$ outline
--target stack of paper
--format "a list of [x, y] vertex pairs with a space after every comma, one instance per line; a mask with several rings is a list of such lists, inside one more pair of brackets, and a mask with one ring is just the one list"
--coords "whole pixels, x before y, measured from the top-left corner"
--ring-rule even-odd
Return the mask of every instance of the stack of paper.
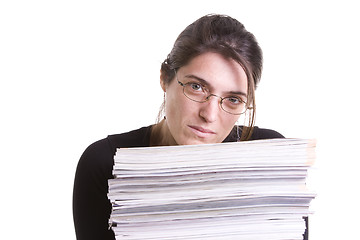
[[305, 228], [304, 217], [309, 214], [309, 203], [316, 196], [305, 188], [307, 171], [315, 159], [315, 142], [310, 140], [292, 139], [274, 139], [243, 142], [201, 145], [118, 149], [114, 159], [113, 179], [109, 180], [109, 191], [108, 195], [113, 207], [110, 219], [110, 223], [117, 239], [250, 239], [298, 239], [302, 239]]

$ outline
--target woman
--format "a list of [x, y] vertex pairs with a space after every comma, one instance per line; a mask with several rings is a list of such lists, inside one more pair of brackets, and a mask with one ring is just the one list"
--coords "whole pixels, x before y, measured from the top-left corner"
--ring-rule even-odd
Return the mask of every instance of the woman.
[[[113, 157], [117, 148], [126, 147], [137, 147], [160, 146], [183, 144], [196, 144], [217, 143], [233, 141], [263, 139], [284, 137], [273, 130], [261, 129], [253, 126], [255, 113], [255, 89], [260, 79], [262, 68], [262, 52], [254, 36], [245, 29], [243, 25], [231, 17], [219, 15], [208, 15], [199, 19], [185, 29], [178, 37], [171, 52], [161, 66], [160, 84], [164, 92], [163, 119], [156, 124], [126, 133], [109, 136], [89, 146], [83, 154], [79, 162], [75, 178], [73, 202], [74, 219], [77, 239], [114, 239], [114, 234], [108, 227], [108, 221], [111, 210], [111, 205], [107, 198], [108, 185], [107, 181], [112, 177]], [[241, 115], [246, 119], [246, 126], [235, 126]]]

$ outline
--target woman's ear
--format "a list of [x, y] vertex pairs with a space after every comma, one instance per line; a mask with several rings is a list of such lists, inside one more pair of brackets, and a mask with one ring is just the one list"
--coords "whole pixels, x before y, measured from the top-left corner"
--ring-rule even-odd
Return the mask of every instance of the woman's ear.
[[161, 69], [160, 71], [160, 82], [161, 88], [162, 88], [165, 93], [166, 91], [165, 76], [165, 75]]

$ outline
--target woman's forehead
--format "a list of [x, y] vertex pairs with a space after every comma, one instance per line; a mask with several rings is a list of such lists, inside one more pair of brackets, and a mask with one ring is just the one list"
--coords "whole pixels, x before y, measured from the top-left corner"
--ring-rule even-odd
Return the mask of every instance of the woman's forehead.
[[221, 55], [216, 53], [205, 53], [194, 58], [186, 65], [182, 67], [178, 70], [179, 75], [184, 79], [192, 80], [196, 80], [209, 88], [209, 90], [218, 90], [227, 91], [246, 92], [247, 88], [247, 77], [245, 72], [241, 65], [234, 60], [225, 58]]

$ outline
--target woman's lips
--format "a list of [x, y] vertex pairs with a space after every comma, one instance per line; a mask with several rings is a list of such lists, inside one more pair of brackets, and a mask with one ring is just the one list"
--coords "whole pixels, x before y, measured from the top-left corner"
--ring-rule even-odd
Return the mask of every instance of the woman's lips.
[[208, 135], [212, 135], [216, 133], [212, 131], [213, 130], [203, 128], [199, 126], [189, 125], [188, 127], [198, 136], [204, 138], [210, 136]]

